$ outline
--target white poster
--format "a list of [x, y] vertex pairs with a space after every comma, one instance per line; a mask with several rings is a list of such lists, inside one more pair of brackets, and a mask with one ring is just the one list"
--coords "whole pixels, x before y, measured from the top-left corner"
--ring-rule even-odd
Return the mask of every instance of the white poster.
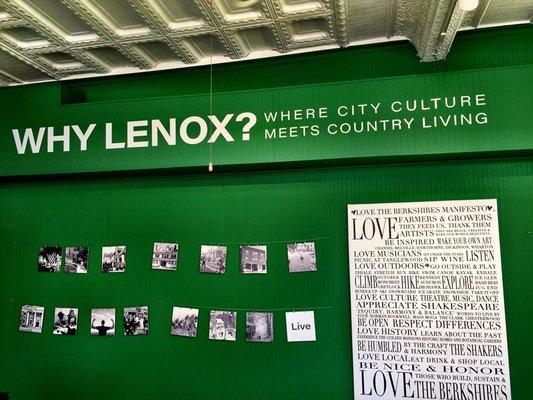
[[507, 400], [511, 398], [499, 239], [497, 201], [491, 200], [478, 200], [348, 205], [348, 226], [354, 385], [354, 397], [359, 400], [428, 399], [451, 400]]
[[316, 341], [314, 311], [303, 311], [299, 312], [286, 312], [287, 341], [290, 342]]

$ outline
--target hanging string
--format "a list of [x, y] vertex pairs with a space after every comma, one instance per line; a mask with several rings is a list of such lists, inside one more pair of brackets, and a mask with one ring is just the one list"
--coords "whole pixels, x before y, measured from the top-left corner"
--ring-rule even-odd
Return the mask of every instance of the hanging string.
[[[210, 76], [209, 99], [209, 115], [213, 115], [213, 35], [213, 31], [210, 36]], [[212, 153], [212, 143], [209, 143], [209, 161], [208, 168], [209, 172], [213, 172]], [[211, 15], [213, 15], [213, 0], [211, 0], [210, 4], [211, 8]], [[211, 133], [211, 123], [209, 126], [209, 133]]]
[[[221, 242], [205, 240], [205, 241], [182, 240], [176, 241], [168, 239], [135, 241], [106, 241], [92, 242], [90, 243], [82, 241], [75, 243], [70, 242], [62, 247], [79, 247], [110, 246], [123, 246], [140, 244], [151, 245], [155, 243], [176, 243], [179, 245], [185, 244], [206, 245], [221, 246], [244, 245], [258, 245], [281, 244], [287, 244], [311, 242], [330, 239], [332, 236], [323, 236], [319, 237], [310, 237], [295, 239], [290, 239], [271, 241], [257, 241], [257, 240], [233, 242]], [[38, 246], [56, 246], [61, 247], [59, 243], [51, 241], [46, 243], [31, 241], [12, 240], [13, 245]]]

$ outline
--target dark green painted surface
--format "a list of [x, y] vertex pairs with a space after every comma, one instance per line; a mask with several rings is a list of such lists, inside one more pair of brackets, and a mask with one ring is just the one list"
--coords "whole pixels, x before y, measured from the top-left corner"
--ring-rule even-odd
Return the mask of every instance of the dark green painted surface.
[[[176, 118], [178, 127], [185, 118], [195, 115], [205, 118], [210, 114], [210, 100], [201, 83], [208, 80], [208, 76], [199, 71], [195, 81], [198, 93], [178, 90], [170, 97], [163, 84], [173, 85], [156, 74], [152, 81], [141, 75], [137, 84], [129, 77], [130, 90], [120, 78], [106, 86], [96, 82], [92, 91], [88, 85], [88, 97], [98, 98], [98, 94], [114, 93], [114, 98], [78, 104], [60, 105], [60, 84], [39, 85], [28, 88], [15, 88], [0, 92], [0, 176], [143, 170], [183, 167], [206, 167], [211, 157], [214, 164], [220, 166], [238, 166], [319, 160], [355, 159], [380, 156], [453, 154], [502, 151], [533, 150], [533, 136], [523, 132], [533, 132], [533, 120], [526, 118], [533, 102], [533, 64], [529, 57], [533, 47], [523, 45], [531, 42], [533, 29], [523, 29], [502, 32], [504, 39], [514, 38], [515, 42], [504, 51], [508, 57], [505, 64], [498, 55], [485, 62], [479, 59], [475, 69], [457, 61], [449, 66], [415, 67], [416, 57], [406, 67], [398, 68], [394, 76], [396, 64], [389, 64], [391, 55], [400, 52], [411, 55], [404, 46], [363, 49], [362, 55], [374, 50], [378, 71], [388, 70], [379, 79], [364, 72], [350, 69], [339, 76], [332, 71], [341, 65], [354, 64], [355, 52], [326, 53], [324, 58], [312, 58], [312, 67], [318, 72], [289, 80], [283, 77], [275, 88], [261, 83], [265, 76], [284, 76], [283, 71], [292, 76], [294, 69], [301, 70], [301, 59], [281, 59], [281, 66], [274, 60], [264, 61], [262, 71], [255, 75], [256, 82], [245, 90], [235, 75], [246, 64], [235, 64], [233, 72], [222, 75], [212, 101], [212, 113], [222, 120], [226, 114], [255, 113], [259, 120], [251, 132], [251, 141], [241, 141], [241, 133], [244, 123], [232, 122], [227, 127], [236, 141], [229, 143], [220, 138], [210, 148], [206, 141], [197, 145], [186, 144], [178, 137], [176, 146], [169, 146], [160, 138], [158, 147], [115, 149], [105, 149], [104, 125], [113, 122], [113, 141], [125, 141], [127, 121], [160, 119], [167, 128], [169, 118]], [[56, 135], [62, 133], [63, 125], [78, 124], [85, 130], [90, 123], [97, 124], [88, 144], [88, 151], [80, 151], [78, 139], [71, 133], [71, 152], [63, 153], [61, 143], [56, 143], [53, 153], [46, 152], [46, 138], [39, 154], [17, 154], [11, 130], [54, 126]], [[388, 108], [392, 102], [468, 95], [485, 94], [486, 106], [423, 111], [394, 113], [389, 110], [380, 113], [342, 117], [336, 115], [337, 107], [380, 102], [382, 108]], [[416, 117], [411, 130], [391, 130], [359, 134], [354, 132], [329, 135], [327, 125], [390, 119]], [[263, 117], [266, 112], [325, 107], [329, 109], [329, 118], [266, 123]], [[488, 114], [488, 123], [426, 129], [422, 127], [421, 117], [475, 115], [481, 112]], [[295, 127], [298, 138], [265, 139], [265, 129]], [[501, 43], [502, 37], [482, 33], [477, 45], [492, 52], [491, 42]], [[185, 70], [174, 73], [174, 86], [187, 81], [191, 71]], [[318, 125], [320, 136], [304, 135], [302, 126]], [[242, 73], [244, 82], [248, 81], [256, 68], [252, 67], [250, 72]], [[458, 53], [469, 60], [470, 54], [464, 50]], [[160, 96], [136, 97], [151, 92]], [[468, 35], [462, 45], [472, 44]], [[191, 135], [196, 136], [197, 127], [193, 125]], [[335, 76], [338, 82], [327, 81]]]
[[[235, 174], [185, 176], [176, 171], [141, 177], [131, 170], [180, 166], [207, 156], [207, 147], [165, 164], [139, 150], [126, 157], [102, 155], [87, 161], [74, 152], [60, 166], [71, 171], [124, 170], [131, 177], [115, 178], [100, 174], [86, 179], [74, 175], [53, 181], [16, 181], [0, 183], [0, 345], [0, 391], [11, 391], [14, 399], [256, 399], [349, 399], [353, 397], [347, 249], [345, 212], [347, 203], [498, 198], [513, 399], [529, 399], [533, 332], [533, 305], [530, 293], [533, 228], [533, 160], [516, 158], [515, 154], [531, 155], [531, 108], [525, 88], [531, 84], [533, 26], [460, 34], [447, 61], [433, 64], [420, 64], [408, 44], [395, 44], [215, 67], [215, 90], [248, 106], [248, 93], [285, 93], [282, 103], [307, 99], [317, 87], [336, 88], [346, 97], [350, 84], [365, 88], [365, 96], [377, 85], [385, 96], [414, 89], [418, 93], [438, 89], [444, 92], [491, 87], [506, 100], [490, 107], [497, 123], [465, 137], [460, 130], [437, 132], [440, 138], [410, 136], [403, 144], [378, 138], [364, 139], [356, 153], [341, 159], [344, 165], [378, 159], [382, 166], [321, 170], [329, 156], [349, 151], [342, 140], [331, 147], [310, 140], [303, 150], [296, 141], [250, 161], [251, 155], [214, 151], [216, 172], [221, 162], [254, 162], [264, 168], [289, 168], [296, 159], [312, 160], [309, 170], [245, 173], [254, 166], [242, 164]], [[10, 129], [15, 121], [29, 126], [50, 120], [54, 125], [112, 118], [168, 117], [175, 113], [173, 96], [192, 95], [189, 107], [205, 108], [206, 68], [184, 71], [0, 89], [0, 143], [12, 146]], [[245, 311], [272, 309], [316, 309], [317, 343], [286, 343], [283, 311], [275, 311], [275, 343], [269, 344], [244, 342]], [[149, 305], [152, 331], [145, 337], [123, 337], [120, 326], [114, 338], [89, 337], [90, 308], [121, 307]], [[88, 275], [38, 274], [36, 268], [37, 251], [40, 245], [89, 245], [91, 252]], [[286, 242], [316, 239], [319, 272], [289, 276], [285, 252]], [[237, 343], [208, 341], [207, 337], [209, 308], [239, 309]], [[265, 276], [241, 276], [238, 272], [238, 245], [269, 243], [269, 273]], [[198, 270], [200, 244], [229, 243], [228, 270], [225, 276], [201, 275]], [[193, 339], [170, 336], [171, 306], [200, 307], [199, 338]], [[176, 272], [150, 270], [152, 242], [173, 239], [181, 244], [180, 264]], [[51, 334], [53, 307], [78, 307], [81, 311], [78, 337], [59, 337]], [[127, 244], [127, 273], [106, 276], [100, 272], [101, 246]], [[44, 334], [18, 333], [19, 308], [22, 304], [46, 305]], [[22, 175], [54, 172], [58, 165], [45, 156], [18, 164], [10, 157], [1, 159], [2, 172]], [[391, 165], [409, 154], [440, 162]], [[444, 162], [449, 159], [513, 155], [514, 159]], [[291, 98], [292, 87], [298, 87], [299, 98]], [[166, 160], [177, 155], [167, 150]]]
[[[533, 232], [533, 162], [516, 160], [435, 165], [389, 166], [353, 169], [163, 178], [139, 178], [4, 185], [0, 188], [0, 222], [2, 262], [0, 272], [2, 315], [0, 326], [0, 389], [11, 390], [15, 399], [216, 399], [348, 399], [352, 397], [351, 343], [345, 210], [348, 203], [490, 198], [498, 198], [513, 399], [529, 399], [533, 332], [530, 286]], [[275, 312], [275, 342], [270, 344], [244, 342], [244, 312], [239, 312], [237, 343], [207, 340], [208, 314], [210, 308], [244, 309], [333, 307], [316, 311], [317, 343], [287, 343], [283, 312]], [[151, 331], [147, 337], [124, 337], [120, 327], [115, 337], [103, 338], [89, 336], [90, 308], [150, 305]], [[36, 272], [37, 251], [40, 245], [90, 245], [90, 267], [88, 275], [46, 274]], [[289, 275], [285, 252], [285, 242], [323, 237], [317, 241], [318, 273]], [[238, 244], [274, 242], [269, 245], [269, 271], [267, 276], [241, 276], [238, 271]], [[200, 243], [229, 243], [228, 271], [223, 277], [198, 273]], [[171, 305], [200, 306], [199, 337], [195, 339], [170, 336]], [[152, 241], [175, 240], [183, 245], [177, 272], [150, 270]], [[73, 338], [51, 335], [54, 306], [80, 307], [79, 335]], [[127, 271], [123, 274], [105, 275], [100, 272], [101, 245], [127, 244]], [[19, 306], [26, 303], [46, 306], [44, 334], [18, 333]]]

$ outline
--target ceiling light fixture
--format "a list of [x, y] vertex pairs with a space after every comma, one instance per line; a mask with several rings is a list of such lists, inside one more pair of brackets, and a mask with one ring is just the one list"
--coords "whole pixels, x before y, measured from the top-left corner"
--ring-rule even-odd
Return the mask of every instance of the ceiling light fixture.
[[478, 7], [479, 3], [479, 0], [460, 0], [458, 1], [459, 7], [462, 11], [469, 12], [474, 10]]

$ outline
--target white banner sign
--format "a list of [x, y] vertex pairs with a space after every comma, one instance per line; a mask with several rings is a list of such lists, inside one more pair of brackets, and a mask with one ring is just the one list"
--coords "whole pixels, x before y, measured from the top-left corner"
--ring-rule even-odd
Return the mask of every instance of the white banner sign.
[[357, 400], [429, 399], [450, 400], [511, 400], [499, 238], [497, 205], [496, 200], [467, 200], [457, 201], [348, 205], [349, 252], [354, 384], [354, 395]]

